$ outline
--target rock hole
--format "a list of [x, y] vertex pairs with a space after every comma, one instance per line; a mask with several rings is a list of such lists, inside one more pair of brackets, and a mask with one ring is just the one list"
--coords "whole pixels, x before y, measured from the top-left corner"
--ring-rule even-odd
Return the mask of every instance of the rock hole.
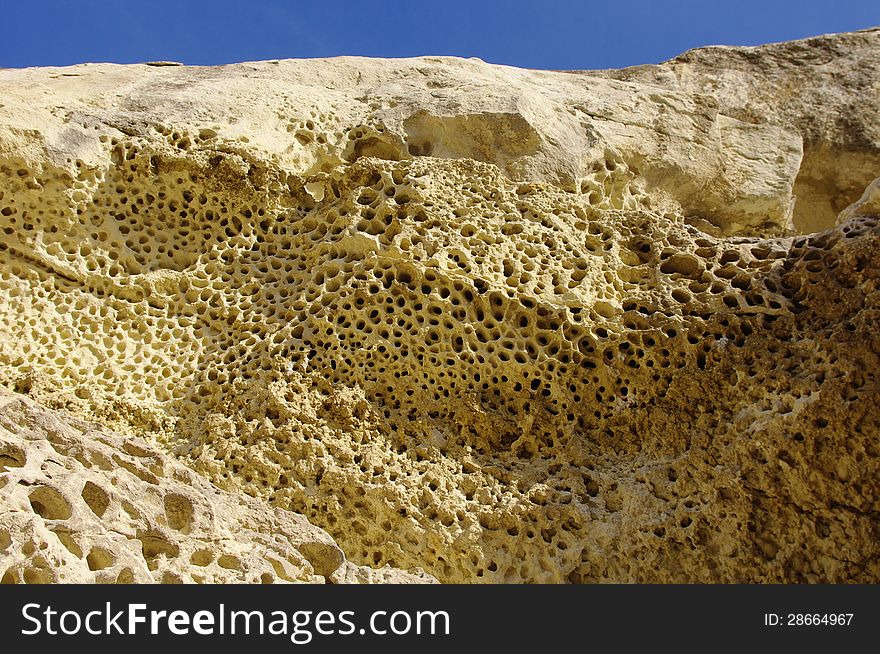
[[134, 574], [131, 568], [126, 567], [118, 574], [116, 580], [116, 584], [131, 584], [135, 583], [135, 579]]
[[241, 570], [241, 562], [239, 558], [233, 555], [225, 554], [219, 557], [217, 561], [219, 566], [222, 568], [232, 570]]
[[170, 493], [164, 497], [164, 506], [166, 518], [169, 527], [184, 534], [189, 534], [193, 523], [194, 511], [193, 505], [190, 499], [182, 495], [174, 493]]
[[98, 547], [92, 549], [86, 558], [90, 571], [99, 571], [110, 567], [115, 564], [116, 558], [114, 554], [107, 549]]
[[677, 273], [689, 278], [696, 278], [702, 272], [702, 268], [701, 264], [697, 258], [693, 256], [681, 253], [672, 255], [669, 259], [662, 262], [660, 266], [660, 271], [665, 274], [673, 274]]
[[190, 562], [194, 565], [202, 567], [208, 566], [213, 560], [213, 555], [211, 551], [206, 549], [201, 549], [193, 552], [190, 558]]
[[183, 584], [182, 578], [177, 574], [166, 570], [163, 574], [161, 581], [161, 584], [166, 585], [178, 585]]
[[271, 565], [274, 571], [276, 576], [281, 579], [287, 581], [293, 581], [286, 571], [284, 566], [281, 561], [271, 557], [266, 557], [266, 559]]
[[53, 574], [49, 569], [45, 568], [29, 567], [23, 572], [23, 579], [26, 585], [44, 585], [53, 583], [55, 580]]
[[179, 554], [179, 549], [178, 545], [170, 541], [163, 535], [159, 532], [155, 531], [146, 532], [138, 529], [137, 538], [142, 542], [142, 554], [147, 563], [149, 570], [155, 570], [158, 566], [158, 557], [163, 556], [170, 558], [176, 558]]
[[64, 497], [56, 490], [47, 486], [39, 486], [30, 493], [29, 498], [33, 510], [39, 515], [45, 519], [50, 520], [68, 520], [71, 516], [71, 509], [70, 505]]
[[0, 443], [0, 472], [12, 468], [25, 466], [26, 461], [26, 455], [22, 449], [9, 443]]
[[83, 499], [92, 511], [98, 518], [102, 518], [108, 508], [110, 501], [108, 494], [101, 488], [92, 482], [88, 480], [83, 488], [82, 495]]
[[83, 558], [83, 552], [78, 543], [69, 532], [60, 529], [52, 531], [65, 548], [78, 558]]

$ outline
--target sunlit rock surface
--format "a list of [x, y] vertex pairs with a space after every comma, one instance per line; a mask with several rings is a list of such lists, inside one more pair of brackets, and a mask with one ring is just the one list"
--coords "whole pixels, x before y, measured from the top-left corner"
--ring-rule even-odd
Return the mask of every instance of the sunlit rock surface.
[[0, 573], [6, 581], [172, 581], [491, 582], [872, 582], [880, 580], [878, 505], [880, 234], [876, 177], [880, 177], [880, 30], [753, 48], [706, 48], [657, 66], [594, 72], [530, 71], [453, 58], [288, 60], [209, 67], [99, 64], [0, 71], [0, 380], [8, 389], [0, 409]]

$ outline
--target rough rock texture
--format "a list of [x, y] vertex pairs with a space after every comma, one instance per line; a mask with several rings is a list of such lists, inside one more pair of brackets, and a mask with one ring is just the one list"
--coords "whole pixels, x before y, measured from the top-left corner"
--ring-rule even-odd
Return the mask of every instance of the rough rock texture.
[[278, 582], [331, 583], [429, 582], [427, 575], [390, 569], [372, 570], [351, 564], [327, 532], [311, 525], [304, 517], [281, 509], [268, 509], [265, 504], [246, 495], [225, 493], [141, 439], [112, 434], [94, 425], [47, 410], [22, 396], [0, 391], [0, 490], [0, 553], [3, 563], [2, 583], [183, 583]]
[[[351, 562], [340, 562], [330, 581], [424, 579], [403, 569], [423, 568], [443, 582], [879, 581], [880, 30], [833, 36], [754, 49], [699, 50], [661, 66], [593, 73], [526, 71], [451, 58], [278, 61], [209, 68], [85, 65], [61, 69], [0, 70], [0, 383], [60, 410], [148, 440], [230, 494], [303, 515], [334, 538]], [[161, 482], [125, 530], [163, 527], [162, 493], [177, 493], [207, 513], [211, 487], [194, 477]], [[238, 578], [253, 581], [263, 573], [257, 540], [220, 523], [180, 540], [180, 552], [199, 547], [215, 528], [243, 547], [228, 546], [244, 567]], [[86, 478], [106, 490], [126, 472], [61, 464], [71, 482], [56, 488], [72, 507]], [[33, 521], [30, 487], [8, 490], [11, 514]], [[2, 560], [20, 564], [25, 530], [56, 528], [52, 518], [20, 528]], [[142, 575], [202, 573], [177, 557]], [[32, 437], [15, 452], [41, 462], [52, 453]], [[99, 524], [88, 517], [86, 545], [110, 549]], [[77, 436], [107, 455], [125, 442]], [[267, 512], [278, 523], [309, 527], [282, 511]], [[314, 573], [301, 559], [288, 559], [302, 579]], [[284, 529], [295, 550], [299, 532]]]

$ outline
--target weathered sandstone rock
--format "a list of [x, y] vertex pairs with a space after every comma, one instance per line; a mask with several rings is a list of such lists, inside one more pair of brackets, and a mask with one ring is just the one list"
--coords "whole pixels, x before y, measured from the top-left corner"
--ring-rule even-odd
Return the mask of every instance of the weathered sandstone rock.
[[[880, 219], [875, 178], [880, 176], [880, 30], [761, 47], [701, 49], [659, 66], [596, 73], [528, 71], [451, 58], [277, 61], [208, 68], [102, 64], [0, 72], [0, 384], [32, 399], [3, 399], [9, 459], [26, 465], [0, 474], [8, 535], [0, 559], [16, 580], [116, 579], [128, 569], [136, 580], [290, 580], [490, 582], [715, 581], [880, 581], [878, 450]], [[111, 497], [113, 527], [88, 512], [86, 481]], [[174, 531], [181, 511], [163, 506], [170, 495], [192, 506], [191, 534]], [[171, 557], [140, 538], [155, 531], [179, 551]], [[114, 556], [100, 571], [87, 558], [95, 547]], [[60, 493], [69, 519], [44, 513]], [[191, 562], [195, 551], [211, 552], [209, 568]], [[235, 556], [241, 569], [223, 567], [220, 556]], [[135, 441], [148, 460], [125, 449]]]
[[672, 90], [709, 95], [718, 103], [718, 112], [747, 124], [775, 125], [797, 134], [802, 142], [803, 156], [793, 189], [797, 199], [794, 209], [794, 225], [800, 232], [812, 232], [833, 226], [838, 213], [857, 199], [868, 184], [880, 174], [880, 62], [877, 55], [880, 30], [876, 28], [853, 33], [824, 36], [798, 41], [751, 48], [712, 47], [690, 51], [660, 66], [643, 66], [613, 71], [599, 71], [593, 74], [624, 81], [655, 84]]
[[431, 581], [422, 571], [412, 574], [397, 570], [373, 570], [351, 564], [326, 532], [310, 524], [304, 517], [281, 509], [268, 509], [265, 504], [246, 495], [225, 493], [141, 439], [111, 434], [100, 427], [47, 410], [22, 396], [0, 391], [0, 502], [0, 553], [3, 563], [2, 583], [151, 583], [225, 583], [234, 582], [375, 583], [385, 581], [407, 583]]

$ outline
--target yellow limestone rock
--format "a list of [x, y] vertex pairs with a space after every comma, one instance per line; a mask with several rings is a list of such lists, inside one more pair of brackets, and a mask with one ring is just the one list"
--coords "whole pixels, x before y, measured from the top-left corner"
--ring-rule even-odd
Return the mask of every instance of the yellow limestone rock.
[[[880, 172], [880, 113], [877, 53], [880, 30], [874, 28], [854, 33], [823, 36], [793, 42], [746, 48], [714, 47], [692, 50], [660, 66], [642, 66], [621, 70], [599, 71], [591, 74], [628, 82], [655, 84], [671, 90], [712, 96], [719, 113], [749, 125], [774, 125], [796, 132], [802, 140], [803, 156], [792, 190], [796, 199], [793, 218], [795, 228], [802, 232], [813, 232], [833, 226], [838, 213], [859, 197], [864, 189]], [[755, 164], [739, 161], [740, 170], [756, 169]]]
[[141, 439], [110, 433], [95, 425], [48, 410], [22, 396], [0, 391], [0, 559], [3, 563], [2, 583], [195, 583], [326, 583], [428, 582], [431, 578], [420, 571], [412, 573], [389, 569], [373, 570], [351, 564], [327, 532], [311, 525], [303, 516], [279, 509], [268, 509], [265, 504], [246, 495], [225, 493]]
[[[191, 478], [139, 482], [148, 492], [117, 547], [79, 500], [87, 480], [108, 494], [135, 454], [105, 470], [55, 450], [51, 437], [12, 441], [9, 458], [57, 459], [70, 481], [32, 500], [39, 469], [0, 474], [15, 530], [0, 558], [16, 581], [98, 574], [47, 531], [76, 534], [78, 549], [102, 548], [137, 577], [253, 581], [275, 569], [260, 562], [279, 543], [233, 530], [210, 545], [210, 576], [187, 561], [206, 538], [194, 532], [174, 543], [185, 556], [144, 556], [139, 533], [173, 533], [187, 503], [162, 504], [169, 493], [187, 499], [201, 515], [221, 516], [232, 498], [309, 530], [297, 513], [330, 534], [349, 560], [315, 564], [291, 525], [291, 579], [322, 575], [331, 581], [552, 582], [878, 582], [878, 342], [880, 238], [873, 180], [877, 176], [880, 31], [873, 30], [752, 49], [715, 48], [692, 52], [661, 66], [595, 73], [528, 71], [451, 58], [359, 59], [259, 62], [212, 68], [97, 65], [0, 72], [0, 383], [52, 410], [106, 425], [77, 435], [78, 447], [125, 455], [125, 438], [139, 436], [166, 468], [187, 465]], [[72, 517], [42, 517], [34, 502], [46, 510], [61, 493]], [[51, 543], [53, 557], [38, 565], [27, 541]], [[238, 557], [241, 572], [220, 565], [223, 555]], [[88, 516], [78, 532], [58, 526]]]

